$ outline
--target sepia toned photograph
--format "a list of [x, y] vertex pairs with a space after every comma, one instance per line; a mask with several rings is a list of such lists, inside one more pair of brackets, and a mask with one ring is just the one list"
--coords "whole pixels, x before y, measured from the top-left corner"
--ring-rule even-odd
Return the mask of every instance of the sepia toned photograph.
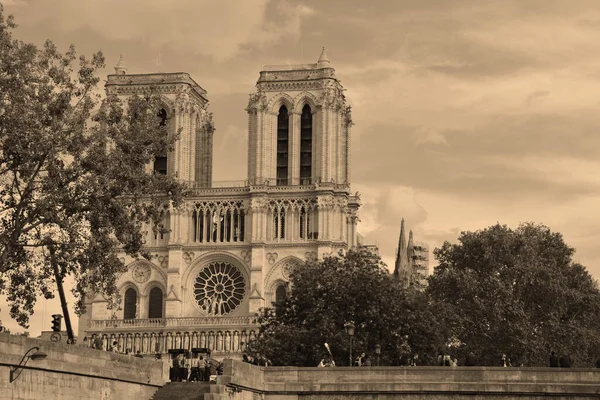
[[600, 399], [600, 2], [596, 0], [119, 0], [0, 0], [0, 399], [41, 400], [112, 399], [359, 400], [516, 399]]

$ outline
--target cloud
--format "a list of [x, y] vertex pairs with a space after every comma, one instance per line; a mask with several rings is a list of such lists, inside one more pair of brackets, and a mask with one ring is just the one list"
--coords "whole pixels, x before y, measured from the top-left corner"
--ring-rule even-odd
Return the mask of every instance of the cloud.
[[546, 90], [539, 90], [530, 94], [527, 98], [524, 104], [528, 107], [535, 105], [541, 101], [546, 97], [550, 95], [550, 92]]
[[426, 127], [419, 127], [414, 133], [412, 139], [415, 144], [420, 145], [430, 144], [439, 145], [449, 145], [445, 137], [440, 131], [436, 130]]
[[[20, 20], [32, 25], [48, 21], [60, 25], [62, 31], [75, 33], [81, 30], [89, 30], [110, 40], [136, 42], [158, 48], [164, 46], [185, 51], [189, 54], [201, 54], [222, 61], [232, 58], [239, 52], [242, 45], [252, 43], [263, 45], [291, 36], [298, 35], [302, 20], [314, 13], [309, 7], [301, 5], [294, 6], [286, 1], [272, 4], [267, 0], [249, 0], [241, 2], [218, 2], [206, 0], [180, 0], [176, 2], [169, 2], [154, 0], [104, 0], [100, 2], [90, 2], [75, 0], [64, 0], [55, 2], [43, 2], [30, 3], [26, 14], [20, 15]], [[266, 21], [266, 14], [269, 8], [274, 8], [278, 18]]]

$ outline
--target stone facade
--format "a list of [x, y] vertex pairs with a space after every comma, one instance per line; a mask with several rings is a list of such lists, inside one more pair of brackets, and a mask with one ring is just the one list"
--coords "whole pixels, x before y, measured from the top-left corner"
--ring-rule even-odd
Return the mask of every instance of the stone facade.
[[316, 64], [285, 66], [264, 66], [248, 105], [248, 178], [244, 183], [223, 185], [212, 181], [212, 140], [214, 128], [208, 108], [207, 93], [186, 73], [130, 75], [120, 61], [115, 75], [109, 75], [106, 87], [107, 93], [125, 97], [146, 92], [152, 87], [162, 95], [169, 129], [182, 132], [173, 152], [167, 155], [167, 172], [188, 183], [194, 193], [177, 209], [165, 203], [166, 217], [162, 224], [170, 229], [168, 233], [158, 233], [146, 226], [146, 247], [154, 256], [151, 262], [121, 256], [128, 269], [118, 280], [122, 301], [121, 310], [114, 312], [106, 308], [106, 300], [100, 293], [88, 298], [88, 313], [80, 318], [79, 337], [102, 335], [106, 343], [116, 340], [121, 348], [144, 353], [164, 352], [172, 348], [209, 347], [216, 355], [239, 354], [257, 332], [251, 317], [262, 307], [268, 306], [284, 297], [290, 269], [301, 263], [345, 250], [357, 245], [357, 227], [360, 198], [350, 192], [350, 145], [351, 111], [344, 97], [342, 87], [324, 51]]

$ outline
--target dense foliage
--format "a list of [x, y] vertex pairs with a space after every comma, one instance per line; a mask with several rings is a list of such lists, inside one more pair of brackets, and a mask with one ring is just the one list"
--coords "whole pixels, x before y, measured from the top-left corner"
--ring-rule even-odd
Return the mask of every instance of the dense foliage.
[[[172, 145], [177, 135], [169, 136], [158, 115], [160, 104], [159, 96], [150, 93], [145, 97], [132, 97], [124, 104], [113, 96], [101, 101], [96, 86], [99, 81], [97, 73], [105, 64], [101, 53], [94, 54], [91, 59], [80, 56], [78, 62], [73, 46], [64, 55], [49, 41], [41, 48], [12, 38], [13, 18], [5, 18], [0, 4], [0, 293], [8, 295], [11, 316], [26, 327], [37, 296], [52, 297], [56, 286], [50, 262], [50, 250], [55, 253], [62, 275], [74, 276], [78, 312], [83, 311], [83, 294], [87, 291], [104, 293], [109, 298], [115, 291], [115, 276], [124, 267], [115, 254], [120, 246], [130, 255], [136, 255], [142, 246], [141, 221], [161, 221], [161, 204], [172, 200], [176, 206], [181, 199], [183, 188], [170, 178], [146, 173], [145, 168], [158, 155], [165, 154]], [[168, 192], [169, 197], [156, 194]]]
[[501, 354], [506, 354], [516, 364], [547, 366], [550, 351], [570, 355], [576, 366], [592, 366], [600, 356], [600, 293], [595, 282], [583, 266], [572, 261], [574, 250], [565, 244], [561, 235], [544, 226], [526, 223], [513, 230], [499, 224], [477, 232], [463, 232], [458, 239], [458, 244], [446, 243], [434, 253], [440, 263], [429, 280], [428, 294], [433, 300], [447, 304], [454, 319], [449, 321], [459, 341], [464, 343], [463, 351], [472, 351], [487, 365], [500, 365]]
[[373, 356], [376, 343], [382, 346], [381, 364], [386, 365], [404, 363], [407, 358], [419, 354], [420, 365], [435, 365], [438, 353], [448, 354], [462, 364], [468, 352], [474, 352], [482, 365], [502, 365], [502, 355], [506, 354], [514, 365], [547, 366], [550, 351], [570, 355], [575, 366], [591, 367], [600, 356], [600, 294], [596, 284], [584, 267], [572, 261], [573, 250], [564, 243], [561, 235], [542, 225], [524, 224], [514, 230], [498, 225], [476, 232], [462, 232], [456, 244], [445, 243], [434, 252], [439, 262], [424, 292], [401, 288], [377, 257], [360, 248], [339, 257], [330, 257], [295, 268], [292, 274], [287, 301], [276, 311], [270, 308], [261, 311], [258, 320], [261, 324], [260, 337], [249, 346], [249, 351], [266, 355], [276, 365], [314, 366], [327, 354], [323, 343], [329, 343], [337, 365], [348, 365], [349, 339], [344, 330], [344, 322], [351, 320], [355, 322], [354, 356], [363, 352]]
[[329, 343], [336, 365], [349, 365], [349, 337], [344, 330], [344, 324], [349, 321], [355, 322], [355, 333], [353, 343], [355, 357], [364, 352], [375, 362], [374, 351], [376, 344], [382, 345], [381, 364], [396, 364], [415, 353], [434, 354], [437, 346], [444, 343], [444, 334], [433, 315], [428, 301], [422, 294], [405, 291], [387, 270], [378, 257], [363, 248], [358, 248], [338, 257], [332, 256], [296, 267], [292, 270], [288, 297], [285, 303], [277, 309], [269, 308], [262, 311], [258, 319], [261, 324], [260, 338], [250, 345], [250, 351], [264, 355], [277, 365], [316, 366], [327, 353], [324, 343]]

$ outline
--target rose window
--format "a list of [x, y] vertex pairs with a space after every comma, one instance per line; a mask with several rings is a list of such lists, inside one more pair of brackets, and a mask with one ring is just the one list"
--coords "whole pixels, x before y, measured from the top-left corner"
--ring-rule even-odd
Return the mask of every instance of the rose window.
[[203, 311], [209, 315], [224, 315], [229, 313], [236, 309], [241, 303], [245, 294], [245, 282], [244, 278], [238, 269], [230, 263], [224, 262], [213, 262], [202, 269], [198, 274], [194, 283], [194, 296], [198, 304]]

